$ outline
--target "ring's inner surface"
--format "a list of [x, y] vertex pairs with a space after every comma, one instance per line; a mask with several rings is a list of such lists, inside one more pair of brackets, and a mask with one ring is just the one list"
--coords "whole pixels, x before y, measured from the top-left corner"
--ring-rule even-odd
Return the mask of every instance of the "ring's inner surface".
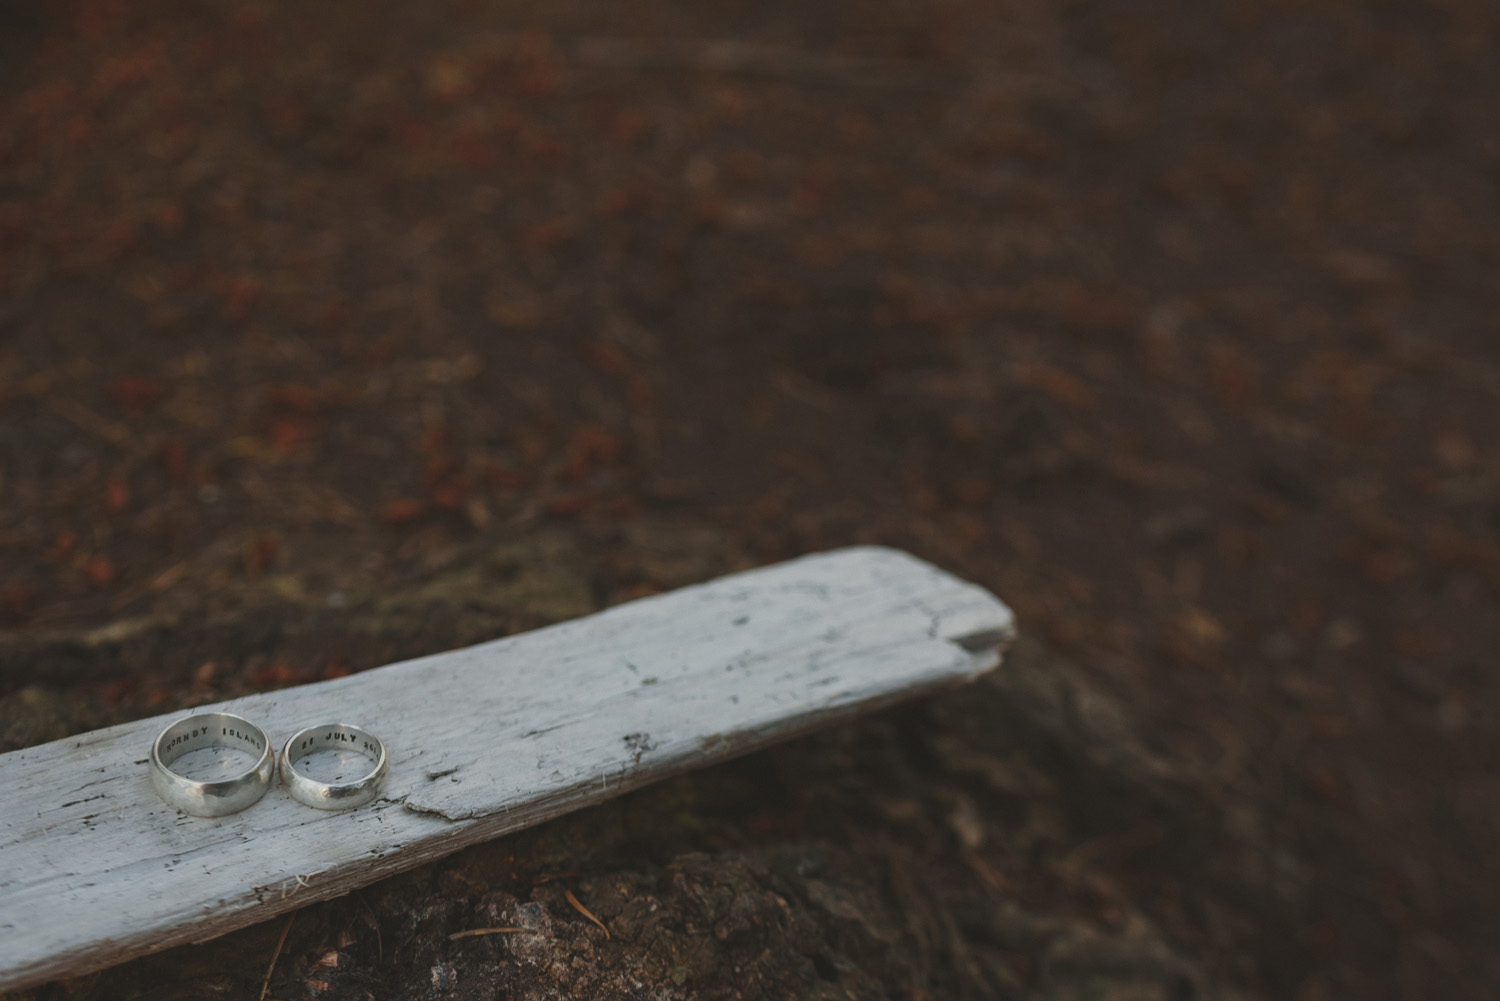
[[295, 771], [315, 781], [330, 784], [343, 784], [357, 781], [369, 775], [379, 763], [381, 754], [380, 746], [367, 734], [353, 727], [332, 725], [317, 728], [298, 736], [288, 755]]
[[157, 747], [159, 759], [172, 772], [191, 781], [204, 782], [224, 781], [251, 771], [265, 752], [264, 738], [239, 720], [222, 714], [206, 714], [173, 725], [160, 738]]

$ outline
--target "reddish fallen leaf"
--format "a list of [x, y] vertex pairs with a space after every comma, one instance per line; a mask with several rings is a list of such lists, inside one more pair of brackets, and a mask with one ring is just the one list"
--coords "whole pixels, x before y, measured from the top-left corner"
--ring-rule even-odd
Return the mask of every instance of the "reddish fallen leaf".
[[1308, 730], [1311, 736], [1326, 739], [1334, 739], [1344, 737], [1354, 732], [1354, 725], [1348, 717], [1336, 713], [1326, 712], [1314, 712], [1307, 716]]
[[263, 687], [281, 686], [302, 680], [301, 674], [293, 671], [291, 667], [281, 660], [275, 660], [251, 674], [250, 679], [253, 684]]
[[242, 320], [247, 316], [262, 294], [264, 286], [261, 280], [252, 275], [240, 275], [231, 280], [224, 292], [225, 312], [226, 318], [232, 321]]
[[653, 202], [650, 193], [638, 187], [626, 185], [606, 189], [600, 194], [595, 203], [600, 214], [613, 217], [621, 217], [648, 207]]
[[1447, 571], [1464, 568], [1480, 568], [1500, 566], [1500, 546], [1486, 540], [1477, 539], [1445, 526], [1434, 526], [1427, 531], [1427, 553], [1440, 569]]
[[955, 441], [967, 444], [977, 441], [981, 434], [981, 429], [977, 420], [966, 414], [957, 414], [950, 419], [948, 427], [950, 437]]
[[625, 385], [625, 398], [631, 408], [638, 411], [652, 408], [656, 402], [656, 390], [646, 378], [637, 376], [628, 379]]
[[335, 299], [327, 302], [317, 309], [315, 316], [315, 323], [325, 331], [333, 331], [340, 330], [348, 324], [352, 311], [347, 301], [340, 299]]
[[54, 558], [62, 558], [68, 556], [76, 546], [77, 540], [77, 534], [70, 530], [62, 530], [57, 536], [52, 546], [50, 555]]
[[462, 132], [453, 138], [453, 152], [459, 162], [467, 166], [481, 168], [490, 167], [498, 163], [498, 154], [494, 147], [481, 136], [471, 132]]
[[623, 353], [615, 346], [607, 342], [596, 339], [588, 345], [588, 359], [592, 367], [601, 374], [613, 376], [617, 375], [626, 368], [626, 359]]
[[1012, 377], [1018, 384], [1039, 390], [1062, 404], [1081, 409], [1091, 409], [1097, 400], [1092, 389], [1075, 376], [1047, 365], [1038, 363], [1026, 363], [1015, 366], [1012, 371]]
[[546, 514], [556, 517], [569, 517], [577, 515], [587, 508], [592, 502], [587, 494], [564, 494], [550, 497], [543, 501], [541, 505], [542, 509]]
[[641, 504], [636, 497], [625, 496], [614, 499], [608, 506], [610, 516], [621, 519], [631, 519], [639, 516]]
[[242, 551], [242, 558], [246, 572], [252, 576], [257, 576], [275, 563], [281, 548], [280, 542], [275, 536], [263, 536], [247, 541]]
[[183, 221], [183, 214], [181, 206], [174, 202], [162, 202], [156, 208], [154, 215], [155, 226], [164, 234], [174, 234], [180, 229]]
[[104, 506], [106, 511], [111, 514], [117, 514], [125, 510], [129, 503], [131, 494], [128, 484], [121, 478], [116, 477], [109, 480], [105, 487], [104, 500]]
[[307, 129], [308, 115], [305, 105], [295, 95], [279, 94], [268, 99], [265, 103], [264, 110], [267, 122], [273, 130], [287, 137], [295, 137], [300, 135]]
[[814, 213], [823, 207], [828, 201], [831, 186], [827, 178], [805, 175], [797, 181], [792, 192], [792, 203], [799, 212], [806, 214]]
[[1391, 647], [1405, 658], [1418, 661], [1426, 661], [1432, 659], [1444, 645], [1437, 634], [1432, 631], [1418, 627], [1399, 627], [1392, 630], [1390, 639]]
[[181, 443], [176, 441], [170, 441], [163, 445], [159, 453], [159, 459], [170, 477], [177, 481], [185, 481], [188, 477], [190, 470], [187, 451]]
[[572, 238], [577, 228], [572, 219], [565, 217], [559, 217], [547, 222], [523, 228], [517, 235], [519, 242], [528, 249], [547, 249], [555, 247]]
[[786, 502], [781, 497], [767, 496], [756, 502], [754, 509], [754, 514], [758, 519], [769, 522], [776, 522], [785, 518], [787, 509]]
[[425, 504], [421, 500], [406, 498], [389, 501], [382, 512], [382, 521], [389, 526], [397, 527], [409, 524], [422, 516], [425, 511]]
[[615, 461], [623, 450], [624, 444], [620, 437], [597, 425], [580, 426], [575, 432], [569, 447], [569, 459], [559, 476], [564, 482], [577, 482], [585, 478], [595, 466]]
[[1360, 537], [1344, 540], [1337, 550], [1339, 556], [1346, 561], [1354, 564], [1369, 581], [1382, 585], [1392, 584], [1415, 569], [1416, 563], [1399, 544], [1373, 541]]
[[105, 685], [101, 694], [104, 701], [108, 703], [118, 703], [134, 695], [140, 686], [140, 678], [133, 676], [128, 676]]
[[391, 139], [407, 150], [425, 149], [430, 145], [432, 131], [428, 123], [416, 117], [397, 112], [387, 115], [382, 123], [383, 129]]
[[285, 454], [294, 450], [299, 446], [315, 437], [318, 429], [316, 420], [304, 416], [277, 419], [272, 425], [270, 435], [272, 449], [279, 454]]
[[621, 110], [612, 117], [607, 127], [607, 134], [612, 142], [622, 145], [633, 145], [644, 136], [648, 126], [647, 120], [639, 113], [629, 110]]
[[976, 506], [984, 503], [994, 494], [994, 488], [991, 483], [977, 478], [964, 478], [953, 482], [950, 486], [950, 492], [954, 500], [961, 505], [968, 506]]
[[133, 415], [142, 413], [148, 410], [161, 399], [165, 391], [163, 385], [151, 378], [130, 376], [117, 379], [110, 383], [107, 392], [114, 403], [127, 414]]
[[812, 800], [804, 794], [791, 809], [786, 811], [764, 811], [751, 815], [745, 822], [747, 828], [754, 833], [765, 835], [796, 836], [805, 830]]
[[297, 384], [282, 384], [271, 387], [266, 391], [265, 400], [267, 406], [273, 409], [289, 409], [306, 415], [315, 415], [321, 411], [321, 400], [317, 392], [312, 388]]
[[439, 509], [453, 511], [462, 507], [468, 495], [468, 482], [466, 477], [456, 477], [435, 486], [430, 492], [433, 505]]
[[113, 583], [117, 576], [116, 569], [111, 561], [103, 556], [93, 556], [86, 561], [83, 568], [91, 584], [97, 587], [103, 588]]
[[105, 229], [98, 239], [97, 244], [104, 260], [114, 262], [138, 249], [140, 240], [139, 229], [132, 220], [119, 220]]
[[562, 72], [555, 47], [549, 38], [539, 35], [533, 35], [522, 40], [521, 47], [526, 55], [512, 74], [512, 83], [521, 93], [534, 98], [544, 98], [552, 96], [562, 84]]

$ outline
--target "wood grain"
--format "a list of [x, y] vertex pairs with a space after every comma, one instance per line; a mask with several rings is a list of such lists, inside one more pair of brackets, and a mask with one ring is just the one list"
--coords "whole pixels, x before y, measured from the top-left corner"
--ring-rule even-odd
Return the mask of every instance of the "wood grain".
[[1013, 629], [1011, 612], [989, 593], [896, 550], [864, 547], [811, 556], [631, 603], [541, 630], [329, 681], [213, 704], [258, 722], [277, 744], [300, 727], [337, 719], [362, 725], [385, 739], [393, 759], [383, 798], [357, 811], [329, 815], [300, 806], [278, 784], [260, 803], [237, 815], [212, 820], [179, 815], [155, 797], [146, 775], [148, 744], [175, 714], [108, 728], [0, 756], [0, 990], [90, 971], [172, 945], [208, 939], [641, 786], [919, 693], [971, 679], [996, 666]]

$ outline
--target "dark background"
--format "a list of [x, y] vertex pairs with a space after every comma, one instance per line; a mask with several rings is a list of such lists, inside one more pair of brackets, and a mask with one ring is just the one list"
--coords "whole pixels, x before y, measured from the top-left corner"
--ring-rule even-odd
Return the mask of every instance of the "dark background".
[[[1062, 662], [1121, 707], [1150, 753], [1194, 772], [1201, 801], [1260, 816], [1307, 885], [1272, 914], [1247, 906], [1232, 922], [1236, 959], [1202, 941], [1195, 864], [1167, 852], [1132, 879], [1124, 854], [1098, 864], [1173, 946], [1249, 997], [1495, 997], [1499, 991], [1500, 690], [1492, 657], [1500, 627], [1500, 337], [1500, 8], [1487, 0], [1173, 3], [1145, 0], [750, 3], [131, 3], [11, 5], [0, 20], [0, 719], [6, 749], [208, 698], [310, 680], [546, 622], [736, 569], [852, 542], [896, 544], [989, 587], [1015, 608], [1034, 663]], [[952, 945], [919, 985], [899, 971], [864, 971], [892, 997], [1003, 993], [994, 980], [963, 981]], [[1037, 859], [993, 850], [994, 887], [1025, 885]], [[826, 835], [788, 821], [749, 833], [755, 844]], [[792, 802], [832, 774], [773, 782]], [[1178, 866], [1184, 905], [1157, 900]], [[256, 987], [270, 943], [240, 978]], [[740, 817], [759, 795], [752, 761]]]

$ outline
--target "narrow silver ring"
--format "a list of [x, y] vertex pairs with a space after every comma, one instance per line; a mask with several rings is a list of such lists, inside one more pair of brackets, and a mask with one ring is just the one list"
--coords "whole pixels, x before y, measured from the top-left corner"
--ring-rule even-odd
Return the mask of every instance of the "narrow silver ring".
[[[280, 771], [288, 792], [301, 803], [321, 810], [347, 810], [366, 804], [377, 796], [388, 769], [388, 758], [385, 746], [378, 738], [359, 727], [341, 723], [329, 723], [307, 728], [291, 736], [284, 746], [280, 756]], [[371, 771], [356, 780], [345, 783], [327, 783], [316, 780], [298, 771], [293, 763], [309, 754], [322, 749], [350, 750], [371, 760]]]
[[[262, 729], [242, 718], [228, 713], [201, 713], [176, 721], [164, 729], [152, 744], [149, 767], [152, 784], [162, 799], [174, 808], [198, 817], [218, 817], [238, 812], [257, 802], [268, 790], [274, 776], [274, 760], [270, 742]], [[170, 769], [170, 765], [185, 753], [211, 747], [233, 748], [258, 755], [255, 765], [242, 773], [217, 781], [194, 781]]]

